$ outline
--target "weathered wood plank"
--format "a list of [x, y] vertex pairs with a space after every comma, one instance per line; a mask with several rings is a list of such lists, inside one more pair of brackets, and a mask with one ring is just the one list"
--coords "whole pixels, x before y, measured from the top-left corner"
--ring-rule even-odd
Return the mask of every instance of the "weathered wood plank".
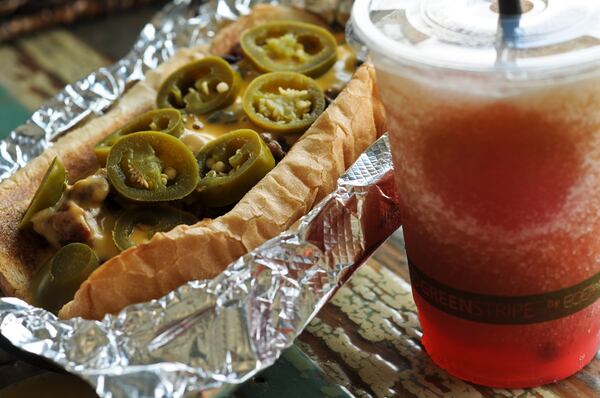
[[444, 397], [467, 398], [497, 397], [516, 398], [600, 398], [600, 357], [578, 374], [559, 383], [542, 387], [524, 390], [492, 389], [474, 385], [454, 378], [433, 364], [420, 343], [421, 332], [410, 288], [402, 237], [395, 233], [373, 256], [334, 297], [300, 337], [301, 347], [337, 382], [358, 397], [403, 397], [433, 398]]
[[0, 76], [0, 85], [4, 87], [14, 99], [32, 112], [63, 88], [65, 84], [75, 81], [87, 75], [98, 68], [109, 64], [109, 60], [67, 31], [60, 29], [56, 29], [31, 36], [18, 41], [13, 45], [6, 45], [0, 46], [0, 58], [2, 62], [2, 72]]
[[[56, 81], [40, 70], [38, 66], [32, 63], [16, 48], [12, 46], [0, 46], [0, 58], [2, 61], [2, 73], [0, 73], [0, 85], [4, 87], [14, 99], [31, 111], [35, 110], [45, 101], [56, 93], [65, 84]], [[16, 126], [7, 126], [3, 121], [2, 125], [3, 129], [8, 127], [14, 128]]]
[[48, 74], [51, 74], [59, 78], [65, 84], [78, 80], [99, 68], [111, 64], [110, 60], [101, 55], [95, 50], [66, 30], [59, 28], [41, 33], [18, 41], [17, 46], [41, 68]]
[[28, 118], [30, 112], [38, 108], [67, 84], [83, 77], [102, 66], [107, 66], [111, 62], [105, 57], [67, 31], [60, 29], [55, 29], [17, 41], [13, 44], [0, 46], [0, 60], [2, 60], [2, 74], [0, 74], [0, 115], [2, 119], [0, 126], [0, 139]]

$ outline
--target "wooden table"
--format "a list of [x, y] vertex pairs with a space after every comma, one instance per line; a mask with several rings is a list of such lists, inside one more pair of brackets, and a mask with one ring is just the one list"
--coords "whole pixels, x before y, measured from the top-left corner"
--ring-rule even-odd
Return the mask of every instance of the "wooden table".
[[477, 398], [481, 397], [548, 398], [600, 398], [600, 353], [593, 362], [576, 375], [559, 383], [538, 388], [513, 390], [484, 388], [458, 380], [435, 366], [428, 357], [420, 343], [421, 332], [410, 288], [408, 270], [401, 233], [397, 232], [375, 253], [368, 263], [356, 272], [351, 279], [322, 310], [301, 336], [298, 345], [326, 371], [336, 382], [345, 387], [357, 397], [398, 397], [431, 398], [436, 397]]
[[[411, 292], [401, 233], [395, 233], [336, 295], [325, 307], [298, 340], [296, 346], [301, 348], [288, 351], [278, 363], [243, 386], [230, 388], [219, 396], [246, 397], [274, 397], [349, 396], [344, 390], [358, 397], [408, 397], [427, 398], [440, 397], [475, 398], [479, 397], [600, 398], [600, 356], [576, 376], [557, 384], [528, 390], [490, 389], [472, 385], [453, 378], [432, 364], [420, 344], [420, 329]], [[27, 118], [30, 113], [67, 83], [78, 79], [101, 66], [109, 65], [128, 51], [144, 24], [160, 6], [150, 6], [135, 12], [65, 28], [53, 29], [0, 46], [0, 136], [4, 136]], [[40, 375], [39, 369], [17, 362], [0, 353], [0, 387], [25, 376], [37, 375], [44, 378], [58, 378], [47, 374]], [[304, 352], [320, 366], [320, 371], [300, 350]], [[47, 396], [40, 391], [35, 396], [41, 398]]]

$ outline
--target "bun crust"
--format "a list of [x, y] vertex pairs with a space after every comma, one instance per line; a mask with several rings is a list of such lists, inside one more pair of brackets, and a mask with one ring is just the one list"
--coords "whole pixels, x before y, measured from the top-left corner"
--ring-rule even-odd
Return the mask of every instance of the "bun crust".
[[82, 127], [58, 139], [52, 146], [0, 184], [0, 248], [0, 287], [5, 295], [18, 297], [30, 302], [29, 286], [31, 279], [37, 270], [51, 254], [50, 248], [43, 238], [30, 231], [18, 231], [18, 225], [52, 160], [57, 156], [61, 159], [72, 181], [85, 177], [97, 169], [98, 164], [93, 151], [94, 144], [115, 130], [115, 126], [120, 126], [136, 115], [151, 109], [154, 105], [155, 91], [144, 82], [140, 82], [130, 89], [115, 105], [112, 110], [105, 115], [91, 120]]
[[[181, 225], [169, 232], [157, 234], [147, 243], [136, 246], [107, 261], [83, 283], [73, 300], [60, 311], [60, 318], [81, 317], [100, 320], [106, 313], [116, 313], [126, 306], [160, 297], [188, 281], [215, 277], [230, 263], [267, 240], [286, 230], [335, 188], [338, 178], [381, 133], [384, 127], [384, 110], [378, 99], [373, 65], [365, 62], [355, 73], [354, 77], [336, 99], [298, 141], [278, 165], [238, 202], [232, 210], [220, 217], [191, 226]], [[42, 239], [33, 233], [17, 233], [16, 227], [52, 158], [58, 155], [74, 180], [93, 171], [97, 166], [92, 149], [94, 144], [130, 118], [153, 107], [157, 89], [165, 78], [175, 69], [193, 59], [201, 58], [208, 53], [208, 49], [186, 49], [180, 51], [170, 60], [147, 74], [146, 80], [137, 84], [105, 115], [70, 133], [21, 170], [0, 185], [0, 197], [6, 198], [0, 208], [0, 284], [4, 293], [28, 299], [27, 287], [35, 270], [27, 264], [39, 264], [26, 256], [32, 244], [37, 257], [41, 258], [44, 251]], [[240, 33], [247, 28], [271, 19], [299, 19], [315, 23], [318, 17], [298, 10], [262, 5], [254, 8], [252, 13], [223, 28], [215, 39], [210, 52], [221, 55], [228, 53], [238, 42]]]

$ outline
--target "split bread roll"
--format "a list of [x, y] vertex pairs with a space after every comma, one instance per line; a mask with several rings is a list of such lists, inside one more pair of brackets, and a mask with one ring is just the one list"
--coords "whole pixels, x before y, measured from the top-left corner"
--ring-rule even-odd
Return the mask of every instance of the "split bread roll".
[[[225, 215], [190, 226], [181, 225], [166, 233], [158, 233], [148, 242], [131, 248], [105, 262], [83, 283], [72, 301], [63, 307], [58, 316], [64, 318], [81, 317], [100, 320], [107, 313], [115, 314], [128, 305], [148, 301], [162, 296], [188, 281], [211, 278], [222, 272], [227, 265], [269, 239], [286, 230], [335, 188], [337, 179], [384, 130], [384, 110], [378, 99], [373, 65], [366, 63], [357, 69], [352, 79], [338, 96], [294, 145], [279, 164], [272, 170]], [[236, 45], [243, 30], [269, 20], [280, 19], [293, 19], [323, 24], [314, 14], [280, 7], [263, 5], [255, 7], [251, 13], [221, 30], [210, 49], [187, 49], [179, 51], [172, 59], [147, 74], [146, 80], [132, 87], [109, 112], [66, 135], [41, 155], [0, 185], [0, 196], [4, 199], [0, 205], [0, 285], [5, 294], [30, 299], [28, 288], [36, 269], [33, 264], [41, 264], [50, 255], [43, 238], [30, 231], [18, 232], [17, 226], [50, 162], [56, 155], [62, 160], [72, 182], [89, 174], [98, 167], [93, 150], [95, 144], [134, 116], [153, 108], [158, 88], [171, 72], [187, 62], [204, 57], [208, 52], [223, 56]]]

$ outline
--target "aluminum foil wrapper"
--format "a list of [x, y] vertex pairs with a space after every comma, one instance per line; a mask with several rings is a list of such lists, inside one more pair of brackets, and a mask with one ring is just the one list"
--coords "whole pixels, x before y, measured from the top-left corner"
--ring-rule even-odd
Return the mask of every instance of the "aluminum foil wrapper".
[[[293, 341], [336, 290], [351, 274], [399, 225], [388, 139], [384, 136], [365, 152], [338, 182], [337, 189], [297, 223], [297, 227], [267, 242], [230, 265], [225, 272], [213, 280], [190, 282], [160, 299], [128, 307], [117, 316], [106, 316], [101, 322], [78, 319], [62, 321], [43, 309], [35, 308], [16, 298], [0, 298], [0, 334], [19, 349], [45, 358], [90, 382], [101, 397], [180, 397], [227, 383], [241, 383], [274, 362]], [[67, 87], [50, 102], [36, 112], [28, 122], [11, 133], [10, 137], [0, 143], [0, 177], [5, 179], [50, 145], [55, 138], [90, 116], [99, 114], [119, 98], [128, 83], [142, 79], [145, 72], [170, 57], [178, 47], [208, 43], [219, 24], [248, 12], [255, 1], [216, 1], [206, 3], [180, 0], [170, 4], [145, 27], [132, 51], [123, 59], [111, 67], [102, 69]], [[283, 4], [305, 7], [328, 17], [331, 22], [342, 22], [349, 12], [350, 2], [292, 0]]]

